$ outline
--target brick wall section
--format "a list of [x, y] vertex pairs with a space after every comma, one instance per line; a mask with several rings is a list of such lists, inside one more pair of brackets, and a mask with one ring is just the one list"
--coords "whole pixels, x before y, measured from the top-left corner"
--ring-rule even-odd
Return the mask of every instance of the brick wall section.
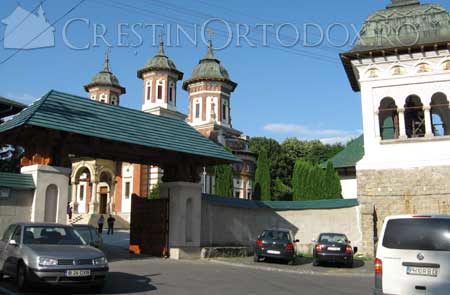
[[450, 214], [450, 167], [446, 166], [441, 166], [437, 167], [416, 168], [408, 169], [376, 170], [371, 170], [357, 171], [358, 187], [358, 194], [362, 207], [363, 246], [362, 251], [367, 254], [374, 254], [374, 248], [373, 238], [375, 229], [377, 237], [379, 236], [385, 217], [390, 215], [409, 214]]

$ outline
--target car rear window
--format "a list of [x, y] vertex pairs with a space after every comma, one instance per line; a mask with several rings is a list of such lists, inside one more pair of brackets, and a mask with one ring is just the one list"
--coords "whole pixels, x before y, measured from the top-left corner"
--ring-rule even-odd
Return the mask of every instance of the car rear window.
[[450, 219], [419, 218], [417, 219], [401, 219], [389, 220], [387, 224], [382, 244], [384, 247], [392, 249], [415, 250], [444, 251], [450, 251]]
[[266, 239], [276, 241], [276, 240], [285, 241], [289, 241], [289, 233], [284, 231], [280, 231], [271, 230], [267, 231], [264, 231], [261, 235], [261, 239]]
[[319, 243], [347, 243], [347, 238], [345, 235], [339, 234], [321, 234], [319, 239]]

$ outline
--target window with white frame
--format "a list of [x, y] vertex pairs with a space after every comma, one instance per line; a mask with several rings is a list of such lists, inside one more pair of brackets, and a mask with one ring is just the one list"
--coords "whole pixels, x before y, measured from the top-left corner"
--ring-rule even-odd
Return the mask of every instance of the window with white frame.
[[160, 80], [158, 80], [157, 85], [157, 99], [159, 99], [159, 100], [163, 98], [163, 91], [164, 81]]
[[200, 106], [200, 102], [197, 98], [197, 101], [196, 99], [194, 103], [195, 111], [195, 118], [198, 119], [200, 118], [200, 110], [201, 104]]
[[111, 95], [111, 104], [113, 105], [117, 105], [118, 103], [118, 97], [115, 95]]
[[152, 92], [152, 82], [151, 80], [146, 82], [146, 100], [149, 101], [151, 100]]
[[228, 106], [226, 101], [224, 101], [222, 105], [222, 120], [225, 122], [227, 122], [228, 114]]
[[175, 98], [175, 84], [172, 82], [170, 82], [169, 91], [169, 102], [174, 102]]
[[125, 186], [124, 193], [125, 199], [129, 199], [130, 198], [131, 190], [131, 182], [127, 181], [125, 182]]

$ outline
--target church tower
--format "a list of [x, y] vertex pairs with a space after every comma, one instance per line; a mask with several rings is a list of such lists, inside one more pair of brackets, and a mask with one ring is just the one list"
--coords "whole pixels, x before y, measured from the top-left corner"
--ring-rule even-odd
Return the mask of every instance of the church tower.
[[120, 105], [120, 96], [126, 93], [126, 89], [120, 85], [118, 78], [111, 72], [110, 68], [109, 47], [105, 55], [105, 59], [104, 63], [103, 70], [101, 71], [93, 77], [90, 83], [84, 86], [85, 91], [89, 93], [89, 97], [94, 100], [104, 103], [115, 105]]
[[[448, 206], [450, 199], [449, 173], [450, 169], [450, 35], [450, 13], [439, 4], [422, 4], [417, 0], [393, 0], [386, 7], [370, 15], [364, 23], [358, 42], [352, 50], [340, 55], [353, 90], [361, 93], [364, 140], [364, 156], [356, 165], [358, 197], [362, 207], [363, 246], [360, 252], [373, 254], [375, 237], [379, 234], [384, 219], [387, 215], [408, 214], [448, 214]], [[396, 290], [387, 293], [398, 293]]]
[[207, 54], [194, 69], [190, 78], [183, 83], [183, 89], [188, 91], [189, 95], [189, 104], [188, 123], [209, 138], [210, 129], [211, 124], [222, 126], [232, 131], [232, 126], [230, 106], [231, 93], [236, 89], [237, 84], [231, 80], [227, 70], [215, 56], [213, 50], [212, 41], [209, 39]]
[[[189, 100], [188, 123], [195, 129], [206, 137], [226, 147], [242, 160], [242, 163], [233, 166], [233, 181], [234, 185], [233, 198], [253, 199], [253, 183], [256, 164], [256, 155], [250, 152], [248, 146], [248, 138], [243, 135], [241, 131], [237, 130], [232, 127], [231, 113], [231, 96], [238, 84], [232, 81], [229, 74], [223, 65], [215, 56], [211, 39], [208, 43], [207, 54], [194, 69], [190, 78], [183, 83], [183, 89], [189, 92]], [[214, 170], [210, 167], [206, 167], [202, 177], [203, 193], [214, 193], [214, 185], [215, 181]]]
[[173, 62], [166, 54], [164, 48], [164, 44], [161, 37], [159, 50], [154, 57], [149, 60], [143, 69], [138, 70], [137, 74], [138, 78], [142, 79], [144, 83], [144, 95], [142, 107], [142, 111], [158, 115], [166, 116], [184, 120], [186, 116], [177, 111], [177, 82], [183, 79], [183, 73], [178, 70]]

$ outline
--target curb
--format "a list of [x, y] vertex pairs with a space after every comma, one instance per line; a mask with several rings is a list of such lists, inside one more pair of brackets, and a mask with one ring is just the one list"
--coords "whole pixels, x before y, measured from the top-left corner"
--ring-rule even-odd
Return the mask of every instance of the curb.
[[205, 259], [205, 261], [217, 264], [225, 265], [243, 268], [276, 272], [281, 272], [295, 274], [299, 274], [317, 276], [332, 276], [353, 277], [357, 277], [370, 278], [375, 276], [369, 273], [340, 273], [320, 272], [308, 270], [294, 270], [284, 269], [267, 266], [261, 266], [251, 265], [233, 262], [229, 262], [220, 260], [210, 259]]

